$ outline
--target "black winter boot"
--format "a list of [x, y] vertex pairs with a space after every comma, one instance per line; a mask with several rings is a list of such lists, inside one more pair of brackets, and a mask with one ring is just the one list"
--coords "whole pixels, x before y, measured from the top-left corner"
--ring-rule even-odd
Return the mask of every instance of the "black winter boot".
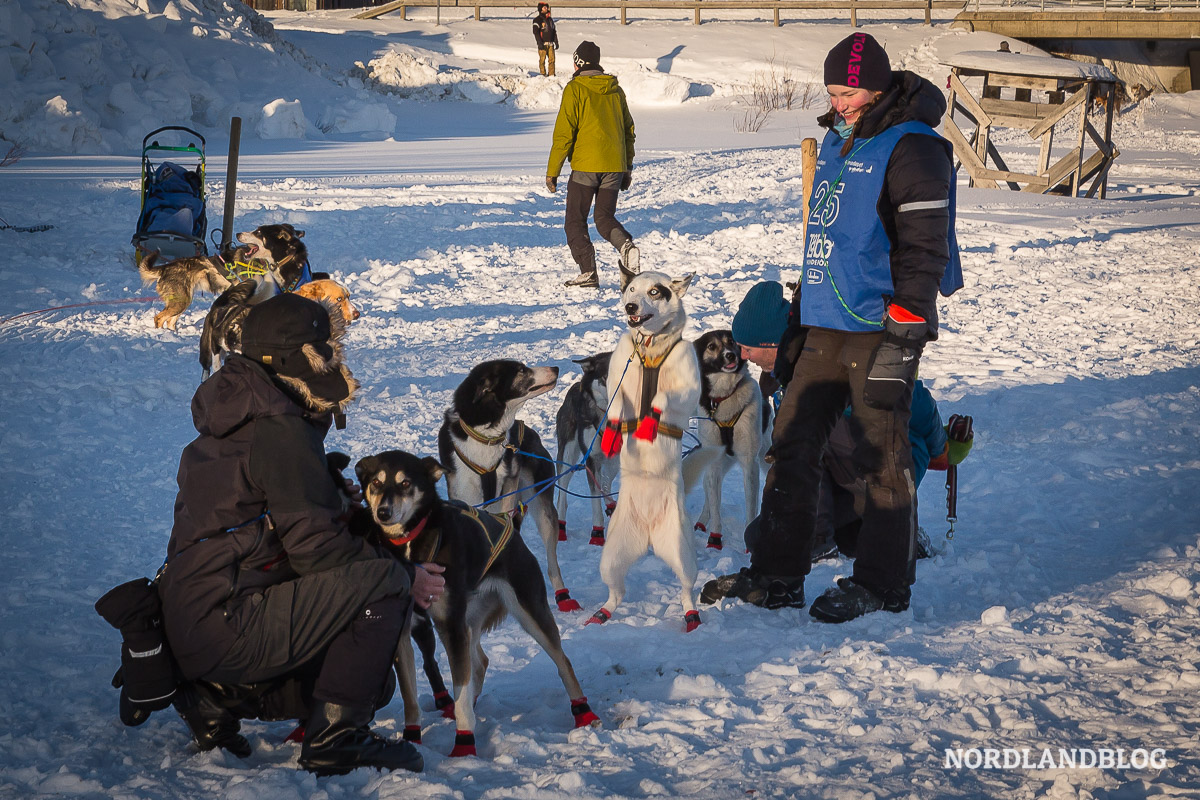
[[909, 590], [899, 591], [876, 592], [848, 578], [838, 579], [837, 586], [829, 589], [814, 601], [810, 609], [810, 615], [823, 622], [838, 623], [845, 622], [881, 609], [897, 613], [906, 610], [909, 606]]
[[726, 597], [734, 597], [744, 602], [772, 610], [785, 607], [804, 608], [804, 577], [792, 577], [764, 575], [750, 566], [735, 573], [718, 577], [706, 583], [703, 588], [700, 597], [702, 603], [711, 604]]
[[320, 776], [345, 774], [358, 767], [371, 767], [382, 770], [402, 769], [417, 772], [423, 770], [423, 758], [413, 745], [406, 741], [390, 741], [370, 730], [368, 726], [375, 713], [371, 708], [354, 708], [316, 700], [307, 722], [305, 737], [299, 760], [301, 767]]
[[252, 747], [240, 733], [240, 720], [235, 714], [220, 705], [218, 699], [223, 689], [220, 685], [197, 682], [181, 686], [176, 703], [176, 709], [191, 731], [200, 751], [209, 751], [218, 747], [227, 751], [240, 758], [246, 758], [252, 754]]

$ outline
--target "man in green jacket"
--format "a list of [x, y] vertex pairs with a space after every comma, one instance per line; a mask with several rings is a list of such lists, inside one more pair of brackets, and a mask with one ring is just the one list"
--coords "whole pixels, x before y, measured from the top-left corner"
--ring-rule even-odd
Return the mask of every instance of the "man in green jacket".
[[629, 189], [634, 151], [634, 125], [624, 93], [614, 76], [604, 73], [599, 64], [600, 50], [593, 42], [583, 41], [573, 53], [574, 75], [565, 87], [553, 134], [553, 142], [547, 169], [546, 185], [551, 193], [557, 192], [557, 182], [564, 160], [570, 159], [572, 170], [568, 183], [565, 228], [568, 245], [580, 271], [580, 276], [565, 282], [568, 287], [599, 288], [595, 252], [588, 230], [587, 217], [594, 199], [595, 204], [594, 219], [598, 232], [618, 250], [624, 269], [638, 273], [640, 254], [630, 234], [615, 218], [618, 191]]

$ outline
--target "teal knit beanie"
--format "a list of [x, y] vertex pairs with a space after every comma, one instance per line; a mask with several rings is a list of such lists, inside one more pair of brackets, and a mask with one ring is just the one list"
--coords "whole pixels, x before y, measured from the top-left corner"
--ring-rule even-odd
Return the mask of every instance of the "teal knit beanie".
[[764, 281], [753, 286], [746, 295], [733, 318], [732, 327], [733, 338], [737, 344], [750, 347], [773, 347], [778, 345], [787, 326], [790, 303], [784, 299], [783, 285], [775, 281]]

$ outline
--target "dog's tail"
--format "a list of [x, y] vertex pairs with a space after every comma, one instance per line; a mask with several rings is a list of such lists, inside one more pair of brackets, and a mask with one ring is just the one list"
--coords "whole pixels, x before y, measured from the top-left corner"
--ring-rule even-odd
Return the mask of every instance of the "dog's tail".
[[698, 486], [711, 465], [724, 454], [724, 449], [720, 447], [705, 447], [701, 446], [693, 449], [684, 456], [682, 470], [685, 496]]
[[157, 283], [161, 275], [162, 266], [155, 266], [160, 253], [158, 250], [153, 250], [146, 253], [137, 264], [139, 273], [143, 281], [144, 285], [151, 285]]

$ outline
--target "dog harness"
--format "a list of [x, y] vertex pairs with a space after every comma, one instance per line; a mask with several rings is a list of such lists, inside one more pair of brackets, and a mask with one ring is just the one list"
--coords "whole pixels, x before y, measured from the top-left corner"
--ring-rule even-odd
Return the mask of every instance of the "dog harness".
[[[642, 366], [641, 392], [638, 416], [636, 420], [624, 420], [621, 424], [622, 434], [628, 434], [636, 430], [640, 420], [649, 416], [652, 410], [652, 401], [658, 390], [659, 376], [662, 365], [683, 338], [679, 339], [659, 357], [652, 359], [646, 356], [640, 347], [637, 338], [633, 336], [632, 341], [634, 350]], [[683, 429], [660, 421], [658, 427], [658, 433], [676, 439], [682, 439]], [[653, 336], [646, 337], [646, 341], [652, 340]]]
[[730, 419], [724, 422], [717, 420], [715, 416], [718, 409], [721, 404], [735, 394], [740, 387], [747, 379], [743, 376], [729, 394], [723, 397], [709, 397], [707, 402], [708, 408], [708, 419], [718, 426], [722, 444], [729, 455], [734, 455], [732, 451], [734, 428], [745, 410], [745, 406], [741, 409]]
[[[479, 578], [486, 576], [517, 530], [511, 513], [503, 513], [497, 514], [485, 512], [497, 524], [490, 527], [496, 529], [495, 536], [479, 512], [463, 504], [452, 502], [452, 509], [461, 513], [479, 526], [489, 544], [490, 550], [488, 559]], [[441, 548], [442, 532], [440, 528], [430, 530], [436, 535], [431, 539], [432, 547], [422, 548], [422, 553], [418, 554], [413, 548], [409, 548], [408, 560], [414, 563], [434, 561]], [[403, 539], [388, 539], [390, 545], [397, 546], [409, 544], [423, 533], [429, 517], [425, 516]]]
[[495, 497], [497, 489], [495, 474], [500, 464], [504, 459], [504, 451], [515, 453], [520, 451], [525, 437], [526, 427], [524, 421], [518, 420], [513, 424], [516, 429], [515, 441], [504, 441], [512, 436], [512, 429], [506, 432], [493, 437], [484, 436], [460, 419], [456, 421], [461, 430], [472, 439], [490, 447], [503, 444], [501, 452], [495, 463], [489, 467], [485, 467], [468, 459], [451, 437], [451, 444], [455, 453], [464, 464], [483, 479], [482, 492], [485, 499]]

